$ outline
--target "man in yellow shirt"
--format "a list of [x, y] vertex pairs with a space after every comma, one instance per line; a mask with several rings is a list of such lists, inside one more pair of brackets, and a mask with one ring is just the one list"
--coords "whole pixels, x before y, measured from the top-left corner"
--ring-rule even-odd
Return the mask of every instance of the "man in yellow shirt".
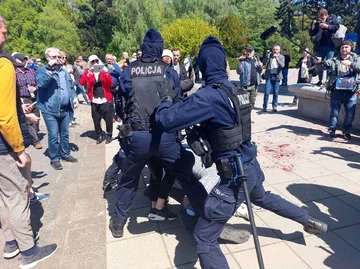
[[0, 220], [5, 239], [4, 258], [10, 259], [15, 257], [20, 251], [22, 255], [20, 268], [32, 268], [40, 261], [49, 257], [57, 250], [57, 245], [53, 244], [39, 248], [34, 241], [32, 229], [30, 225], [30, 217], [28, 193], [29, 183], [22, 173], [24, 167], [30, 164], [30, 157], [25, 151], [22, 129], [25, 128], [26, 133], [26, 122], [24, 114], [22, 113], [20, 97], [17, 93], [16, 86], [16, 76], [13, 64], [15, 61], [10, 55], [2, 52], [4, 46], [6, 41], [7, 28], [4, 20], [0, 15], [0, 104], [0, 147]]

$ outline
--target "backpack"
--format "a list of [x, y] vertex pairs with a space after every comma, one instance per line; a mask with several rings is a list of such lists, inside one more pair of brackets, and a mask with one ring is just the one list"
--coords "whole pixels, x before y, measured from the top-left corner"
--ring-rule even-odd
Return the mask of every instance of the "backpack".
[[335, 47], [340, 47], [343, 40], [344, 40], [347, 29], [348, 28], [341, 24], [339, 24], [339, 28], [333, 36], [332, 39], [333, 44], [334, 42]]

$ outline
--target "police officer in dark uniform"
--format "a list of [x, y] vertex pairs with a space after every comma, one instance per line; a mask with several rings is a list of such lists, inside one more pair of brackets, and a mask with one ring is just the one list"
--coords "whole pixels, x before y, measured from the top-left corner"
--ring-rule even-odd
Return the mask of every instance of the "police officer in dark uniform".
[[238, 168], [236, 158], [240, 158], [244, 168], [251, 200], [253, 204], [269, 210], [279, 215], [293, 220], [303, 225], [306, 232], [311, 233], [324, 233], [327, 229], [327, 225], [309, 216], [307, 211], [270, 192], [265, 192], [263, 185], [264, 175], [255, 156], [256, 149], [251, 142], [251, 106], [246, 92], [234, 87], [228, 80], [226, 72], [226, 59], [224, 50], [219, 40], [212, 36], [210, 36], [204, 40], [200, 49], [198, 60], [200, 70], [205, 80], [205, 85], [196, 92], [184, 100], [173, 105], [172, 99], [175, 94], [171, 87], [161, 87], [158, 92], [163, 101], [156, 112], [156, 122], [161, 129], [167, 132], [174, 132], [201, 123], [201, 127], [204, 132], [201, 140], [208, 140], [212, 152], [211, 156], [217, 167], [221, 180], [209, 195], [205, 203], [205, 207], [195, 227], [194, 236], [197, 246], [197, 250], [202, 268], [229, 268], [225, 257], [221, 251], [217, 239], [225, 224], [244, 200], [244, 193], [241, 182], [237, 181]]
[[139, 176], [147, 161], [156, 156], [161, 162], [166, 172], [179, 179], [185, 192], [198, 214], [202, 211], [207, 194], [202, 184], [192, 175], [192, 168], [194, 161], [194, 156], [186, 151], [177, 140], [175, 133], [165, 133], [158, 128], [155, 123], [155, 110], [161, 102], [156, 89], [166, 81], [170, 81], [176, 89], [175, 98], [180, 95], [180, 83], [176, 72], [165, 63], [160, 60], [162, 54], [164, 42], [159, 32], [155, 29], [149, 29], [145, 35], [142, 47], [143, 56], [126, 67], [120, 78], [121, 91], [118, 92], [123, 95], [126, 103], [124, 120], [120, 132], [123, 140], [121, 144], [125, 155], [121, 162], [122, 175], [116, 190], [117, 201], [115, 214], [111, 218], [109, 227], [114, 237], [123, 237], [123, 228], [126, 222], [132, 201], [138, 187]]

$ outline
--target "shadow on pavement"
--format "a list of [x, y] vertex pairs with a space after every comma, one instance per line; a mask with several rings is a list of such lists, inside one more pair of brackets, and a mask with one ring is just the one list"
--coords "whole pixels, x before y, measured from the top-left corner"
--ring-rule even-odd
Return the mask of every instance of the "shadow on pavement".
[[74, 151], [75, 152], [79, 151], [79, 147], [75, 144], [73, 143], [69, 143], [70, 151]]
[[[322, 147], [318, 150], [314, 150], [313, 153], [314, 154], [318, 155], [322, 155], [331, 157], [335, 159], [344, 160], [350, 162], [360, 162], [360, 158], [358, 158], [359, 152], [356, 152], [345, 148], [331, 147]], [[347, 165], [349, 166], [356, 165], [358, 164], [351, 163]], [[330, 153], [335, 153], [339, 155], [340, 156], [335, 156]]]
[[[290, 125], [283, 124], [276, 127], [269, 128], [265, 131], [273, 131], [277, 130], [286, 129], [297, 135], [313, 135], [322, 136], [318, 139], [320, 140], [330, 140], [329, 135], [327, 132], [323, 132], [322, 130], [305, 127]], [[280, 111], [282, 112], [277, 112], [277, 114], [289, 115], [290, 116], [299, 119], [303, 119], [303, 120], [307, 119], [303, 117], [295, 114], [294, 113], [293, 111]], [[350, 140], [345, 140], [344, 138], [344, 141], [339, 143], [354, 144], [358, 144], [360, 140], [356, 137], [354, 137]], [[324, 125], [324, 124], [313, 119], [310, 119], [312, 123]], [[336, 134], [336, 138], [342, 138], [342, 135], [338, 134]], [[355, 134], [359, 134], [358, 130], [353, 132]], [[338, 142], [340, 141], [335, 141]]]
[[[291, 184], [286, 188], [289, 192], [300, 200], [302, 200], [301, 193], [307, 192], [311, 187], [317, 187], [328, 193], [333, 195], [335, 194], [339, 197], [346, 197], [342, 199], [338, 199], [334, 197], [308, 202], [306, 204], [303, 208], [309, 211], [310, 215], [328, 224], [328, 231], [333, 230], [337, 230], [346, 227], [351, 226], [356, 224], [351, 224], [351, 217], [345, 219], [344, 217], [347, 213], [344, 207], [344, 203], [350, 206], [352, 209], [357, 210], [351, 203], [360, 203], [360, 196], [348, 192], [342, 189], [314, 184]], [[347, 268], [338, 266], [344, 263], [344, 253], [343, 244], [339, 245], [326, 234], [317, 236], [322, 239], [331, 249], [331, 251], [322, 247], [326, 252], [330, 254], [324, 261], [323, 263], [330, 268]], [[328, 213], [321, 212], [317, 204], [321, 204], [328, 209]], [[341, 206], [334, 206], [337, 202]], [[341, 241], [344, 239], [338, 239]]]
[[41, 219], [44, 213], [44, 210], [41, 202], [37, 202], [35, 203], [30, 205], [30, 212], [31, 226], [33, 230], [34, 233], [38, 233], [42, 227], [43, 225], [41, 221]]
[[89, 130], [85, 132], [80, 135], [80, 137], [88, 137], [94, 140], [97, 140], [98, 136], [94, 130]]
[[31, 171], [31, 176], [33, 179], [37, 179], [42, 178], [48, 175], [45, 173], [43, 172], [45, 171]]

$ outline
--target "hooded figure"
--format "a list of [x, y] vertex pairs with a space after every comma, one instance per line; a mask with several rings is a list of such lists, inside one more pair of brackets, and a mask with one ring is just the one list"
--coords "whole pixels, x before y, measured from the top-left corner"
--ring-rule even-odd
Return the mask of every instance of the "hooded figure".
[[[109, 227], [114, 237], [122, 237], [124, 226], [127, 220], [131, 204], [137, 188], [140, 174], [146, 163], [150, 162], [155, 156], [160, 163], [160, 177], [154, 176], [152, 187], [160, 186], [154, 192], [150, 189], [152, 205], [149, 216], [151, 220], [175, 219], [177, 216], [166, 207], [165, 202], [176, 176], [180, 182], [194, 208], [197, 213], [201, 212], [207, 195], [206, 191], [199, 181], [192, 175], [193, 156], [183, 149], [175, 133], [163, 133], [155, 123], [155, 112], [161, 101], [158, 91], [169, 86], [175, 98], [180, 94], [180, 83], [178, 77], [173, 75], [175, 71], [167, 64], [160, 60], [163, 50], [163, 40], [159, 32], [152, 28], [146, 33], [142, 47], [142, 57], [125, 68], [120, 81], [119, 100], [125, 99], [124, 119], [119, 131], [121, 138], [121, 144], [125, 157], [121, 165], [122, 175], [116, 190], [117, 201], [115, 214], [111, 218]], [[164, 167], [167, 176], [162, 179], [162, 171]]]
[[228, 77], [226, 71], [226, 56], [223, 47], [218, 39], [211, 35], [204, 40], [201, 46], [198, 58], [198, 62], [201, 73], [202, 72], [204, 80], [206, 85], [221, 81], [228, 80]]
[[[142, 49], [142, 57], [138, 60], [143, 61], [147, 61], [156, 59], [160, 60], [162, 56], [164, 44], [164, 41], [160, 33], [154, 28], [150, 28], [145, 35], [141, 49]], [[132, 87], [130, 72], [130, 65], [124, 69], [124, 72], [120, 74], [120, 88], [118, 93], [120, 98], [131, 91]], [[172, 68], [168, 68], [166, 71], [166, 78], [172, 81], [175, 88], [180, 88], [180, 83], [179, 78]]]
[[142, 58], [155, 58], [160, 59], [162, 55], [164, 45], [164, 41], [161, 35], [155, 28], [150, 28], [147, 32], [144, 38], [141, 50], [142, 50]]
[[[239, 238], [238, 244], [247, 241], [250, 235], [248, 231], [240, 231], [237, 238], [230, 230], [225, 232], [226, 224], [238, 207], [245, 199], [244, 190], [239, 176], [242, 172], [238, 165], [243, 166], [243, 171], [247, 181], [247, 189], [250, 193], [251, 201], [247, 201], [287, 218], [295, 221], [303, 225], [305, 231], [311, 234], [326, 232], [327, 225], [311, 217], [307, 211], [270, 192], [265, 192], [263, 185], [264, 175], [255, 156], [255, 147], [251, 142], [251, 106], [247, 93], [233, 86], [227, 79], [225, 54], [223, 48], [218, 39], [210, 35], [202, 44], [199, 55], [199, 66], [205, 80], [205, 85], [187, 98], [175, 104], [171, 101], [171, 90], [158, 92], [163, 101], [156, 111], [156, 123], [165, 132], [176, 132], [197, 125], [195, 134], [203, 139], [196, 138], [192, 148], [191, 139], [188, 140], [190, 148], [199, 153], [203, 159], [209, 160], [207, 152], [212, 152], [210, 159], [215, 164], [220, 176], [220, 182], [208, 195], [202, 212], [194, 229], [194, 238], [200, 262], [202, 268], [221, 268], [226, 269], [230, 268], [224, 256], [218, 243], [218, 237], [225, 234], [229, 235], [226, 239]], [[204, 145], [209, 145], [207, 150]]]

